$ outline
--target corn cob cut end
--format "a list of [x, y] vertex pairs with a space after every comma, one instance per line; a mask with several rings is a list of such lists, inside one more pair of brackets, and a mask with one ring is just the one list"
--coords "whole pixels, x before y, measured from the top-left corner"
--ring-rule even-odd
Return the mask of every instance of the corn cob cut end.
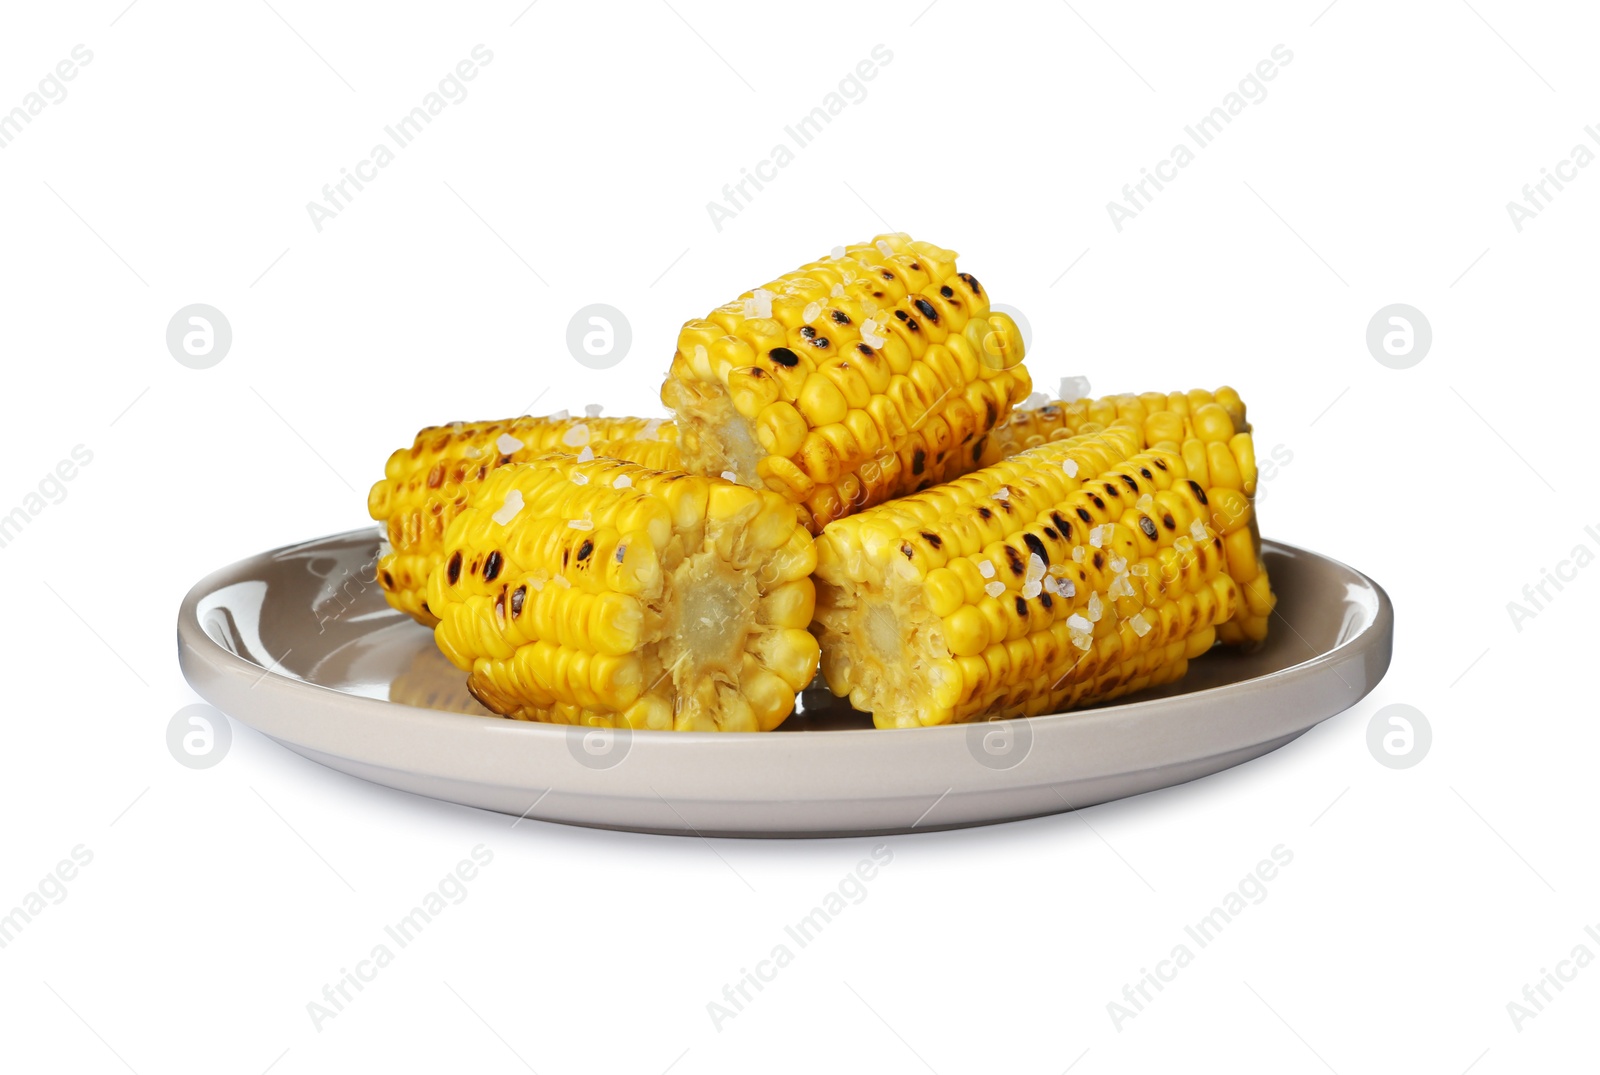
[[814, 542], [784, 499], [715, 479], [660, 472], [619, 461], [548, 456], [495, 472], [448, 532], [446, 561], [430, 577], [429, 603], [441, 618], [434, 637], [447, 658], [469, 674], [468, 688], [487, 709], [518, 719], [602, 727], [691, 731], [760, 731], [776, 728], [793, 710], [795, 696], [814, 676], [820, 652], [807, 627], [814, 611]]

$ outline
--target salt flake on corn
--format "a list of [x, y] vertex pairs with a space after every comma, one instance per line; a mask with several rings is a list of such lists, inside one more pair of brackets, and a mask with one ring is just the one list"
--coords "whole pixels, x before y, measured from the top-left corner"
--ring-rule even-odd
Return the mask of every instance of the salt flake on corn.
[[526, 443], [508, 433], [500, 433], [495, 442], [496, 449], [503, 455], [510, 455], [524, 448]]
[[757, 288], [750, 299], [744, 300], [743, 310], [745, 318], [762, 319], [769, 319], [772, 315], [772, 301], [775, 297], [772, 292], [761, 288]]
[[1006, 589], [1005, 584], [998, 581], [994, 581], [987, 584], [984, 588], [986, 594], [993, 598], [998, 598], [1004, 594]]
[[573, 426], [564, 433], [562, 439], [563, 444], [570, 447], [576, 447], [587, 445], [590, 439], [590, 433], [587, 425], [581, 423]]
[[521, 511], [524, 506], [523, 494], [518, 490], [512, 489], [507, 494], [501, 508], [491, 516], [494, 522], [502, 526], [509, 524]]
[[986, 579], [990, 579], [994, 578], [996, 571], [995, 567], [992, 561], [987, 559], [982, 559], [977, 565], [980, 575]]

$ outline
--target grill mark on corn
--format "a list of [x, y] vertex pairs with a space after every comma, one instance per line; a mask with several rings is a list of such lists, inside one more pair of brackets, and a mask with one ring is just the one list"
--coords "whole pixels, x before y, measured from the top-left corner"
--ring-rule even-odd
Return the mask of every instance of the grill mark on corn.
[[1191, 479], [1187, 482], [1202, 506], [1208, 505], [1208, 500], [1202, 487]]
[[447, 564], [447, 577], [449, 582], [453, 585], [457, 583], [460, 577], [463, 559], [461, 551], [456, 551]]
[[581, 562], [586, 561], [592, 554], [594, 550], [594, 543], [592, 539], [586, 539], [580, 546], [577, 559]]
[[941, 296], [947, 299], [953, 298], [954, 292], [950, 286], [946, 285], [942, 285], [940, 288], [940, 292]]
[[526, 585], [517, 588], [511, 595], [510, 606], [511, 616], [514, 620], [519, 617], [523, 609], [526, 598]]
[[1026, 565], [1020, 553], [1013, 547], [1009, 545], [1004, 545], [1005, 554], [1008, 565], [1014, 574], [1021, 576], [1025, 573]]
[[1177, 527], [1174, 517], [1169, 513], [1164, 513], [1162, 517], [1162, 525], [1169, 530], [1175, 531]]
[[786, 347], [772, 348], [768, 356], [777, 364], [787, 368], [795, 368], [799, 362], [798, 354]]
[[926, 454], [925, 450], [919, 447], [913, 452], [912, 473], [919, 476], [924, 472], [926, 461]]
[[1027, 604], [1025, 599], [1018, 595], [1015, 599], [1015, 610], [1019, 618], [1027, 619]]
[[1158, 535], [1158, 531], [1152, 520], [1146, 515], [1141, 515], [1139, 519], [1139, 526], [1141, 530], [1148, 539], [1155, 540]]
[[484, 564], [483, 571], [484, 582], [493, 582], [499, 576], [503, 563], [503, 559], [500, 551], [496, 550], [490, 552]]
[[942, 548], [943, 541], [937, 534], [924, 531], [920, 536], [928, 542], [933, 548], [938, 549]]
[[974, 276], [969, 273], [958, 273], [959, 278], [966, 283], [974, 295], [982, 295], [982, 290], [978, 282]]
[[1047, 567], [1050, 563], [1050, 558], [1043, 542], [1039, 537], [1031, 532], [1025, 532], [1022, 539], [1032, 554], [1040, 557]]
[[801, 335], [807, 339], [812, 339], [817, 336], [817, 331], [812, 325], [806, 325], [800, 328]]
[[918, 297], [914, 303], [917, 309], [932, 323], [937, 324], [939, 321], [939, 317], [934, 307], [924, 298]]
[[1085, 524], [1093, 523], [1093, 516], [1084, 507], [1077, 507], [1075, 512]]
[[900, 547], [900, 551], [908, 560], [912, 558], [914, 554], [914, 548], [908, 543], [903, 543]]
[[832, 310], [831, 316], [835, 323], [842, 325], [850, 325], [852, 322], [849, 316], [842, 310]]

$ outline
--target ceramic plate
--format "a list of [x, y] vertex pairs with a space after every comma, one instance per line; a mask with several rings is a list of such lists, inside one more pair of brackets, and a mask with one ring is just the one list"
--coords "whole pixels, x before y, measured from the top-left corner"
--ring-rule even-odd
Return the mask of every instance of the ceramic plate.
[[1012, 721], [910, 730], [878, 730], [824, 690], [804, 692], [799, 709], [778, 732], [734, 734], [606, 731], [517, 722], [488, 715], [466, 692], [462, 675], [435, 650], [430, 631], [389, 608], [373, 579], [378, 531], [363, 529], [257, 555], [204, 578], [187, 594], [178, 619], [179, 662], [193, 687], [216, 707], [308, 758], [365, 780], [466, 805], [549, 821], [660, 833], [736, 836], [833, 836], [922, 831], [998, 822], [1065, 811], [1196, 779], [1271, 752], [1362, 699], [1383, 677], [1391, 656], [1393, 612], [1384, 590], [1359, 572], [1314, 553], [1269, 541], [1263, 553], [1280, 598], [1268, 642], [1251, 654], [1219, 649], [1195, 661], [1183, 682], [1096, 708]]

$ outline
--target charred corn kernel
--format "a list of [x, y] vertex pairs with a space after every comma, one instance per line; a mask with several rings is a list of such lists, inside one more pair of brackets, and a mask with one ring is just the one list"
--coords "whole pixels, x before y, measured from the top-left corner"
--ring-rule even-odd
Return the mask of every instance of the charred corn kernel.
[[814, 261], [684, 326], [661, 397], [679, 418], [686, 469], [703, 476], [731, 472], [740, 484], [771, 489], [803, 506], [813, 528], [910, 492], [955, 478], [979, 467], [986, 438], [1031, 389], [1019, 330], [1008, 316], [990, 309], [987, 294], [975, 278], [958, 270], [954, 253], [895, 233], [845, 248], [841, 256]]
[[[499, 467], [553, 451], [577, 455], [588, 449], [597, 455], [620, 459], [663, 470], [679, 467], [677, 428], [671, 423], [635, 418], [538, 418], [526, 416], [501, 421], [461, 423], [425, 428], [417, 434], [411, 447], [394, 451], [386, 464], [385, 477], [372, 487], [367, 501], [370, 516], [384, 525], [387, 548], [381, 551], [375, 575], [390, 605], [430, 627], [438, 621], [426, 603], [428, 577], [440, 561], [446, 530], [485, 480]], [[697, 340], [701, 331], [685, 326], [686, 337]]]
[[425, 597], [438, 619], [434, 638], [445, 657], [468, 674], [468, 688], [483, 705], [506, 716], [547, 722], [678, 730], [767, 730], [780, 724], [817, 668], [819, 647], [805, 627], [813, 618], [815, 547], [793, 504], [778, 494], [602, 457], [588, 460], [550, 452], [490, 472], [449, 527]]
[[778, 402], [781, 391], [778, 382], [758, 365], [732, 369], [728, 375], [729, 393], [736, 409], [745, 418], [756, 418], [770, 405]]
[[831, 440], [819, 428], [809, 433], [798, 457], [798, 461], [810, 478], [816, 483], [831, 484], [837, 480], [842, 470], [841, 459]]
[[[905, 727], [1014, 716], [1100, 701], [1175, 677], [1216, 640], [1215, 628], [1238, 611], [1223, 549], [1208, 530], [1203, 544], [1190, 529], [1206, 493], [1192, 487], [1179, 457], [1144, 450], [1140, 411], [1130, 406], [1101, 431], [1050, 441], [985, 469], [830, 523], [819, 537], [816, 624], [831, 688], [884, 727]], [[1150, 496], [1149, 529], [1110, 521], [1143, 496]], [[1172, 489], [1160, 490], [1157, 473], [1171, 473]], [[1146, 566], [1138, 586], [1130, 570], [1137, 563]], [[1159, 555], [1141, 559], [1142, 540]], [[977, 534], [995, 535], [979, 546]]]

